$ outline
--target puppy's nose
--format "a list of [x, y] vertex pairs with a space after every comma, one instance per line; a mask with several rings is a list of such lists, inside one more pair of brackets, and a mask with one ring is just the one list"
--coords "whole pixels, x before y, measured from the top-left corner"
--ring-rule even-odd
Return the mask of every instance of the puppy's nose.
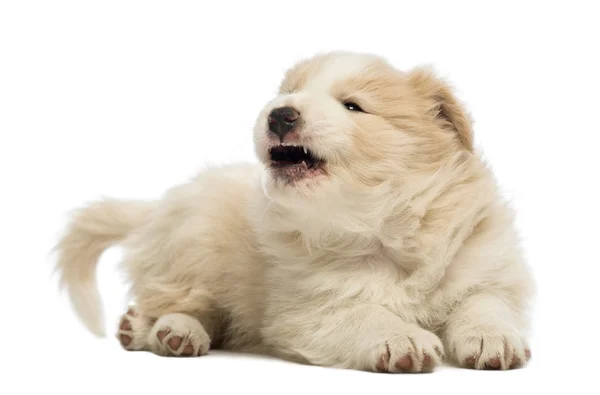
[[292, 131], [297, 124], [300, 116], [299, 112], [293, 108], [289, 107], [280, 107], [282, 108], [277, 108], [271, 111], [268, 118], [268, 122], [269, 130], [273, 133], [277, 135], [282, 141], [286, 134]]

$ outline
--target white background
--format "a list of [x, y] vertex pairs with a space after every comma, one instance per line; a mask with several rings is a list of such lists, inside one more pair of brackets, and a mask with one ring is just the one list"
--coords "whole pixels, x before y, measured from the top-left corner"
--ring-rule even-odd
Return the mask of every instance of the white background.
[[[135, 1], [22, 1], [0, 2], [0, 273], [1, 393], [54, 392], [65, 394], [209, 393], [260, 392], [269, 393], [432, 393], [436, 391], [488, 394], [567, 389], [583, 393], [597, 392], [598, 328], [595, 323], [598, 312], [599, 160], [600, 64], [597, 59], [599, 31], [594, 2], [492, 2], [360, 1], [229, 2]], [[78, 322], [52, 276], [53, 256], [49, 255], [70, 210], [102, 195], [126, 198], [158, 198], [168, 188], [186, 180], [205, 165], [254, 160], [250, 130], [260, 108], [274, 93], [285, 69], [301, 58], [333, 49], [375, 52], [402, 69], [429, 63], [453, 83], [475, 118], [476, 142], [491, 163], [502, 186], [518, 211], [518, 224], [538, 286], [532, 343], [533, 359], [526, 369], [508, 372], [477, 372], [444, 367], [429, 375], [381, 375], [294, 365], [274, 360], [219, 353], [196, 359], [160, 358], [150, 354], [122, 352], [115, 338], [95, 339]], [[121, 251], [114, 247], [102, 257], [99, 267], [99, 282], [111, 334], [127, 304], [123, 279], [116, 267]]]

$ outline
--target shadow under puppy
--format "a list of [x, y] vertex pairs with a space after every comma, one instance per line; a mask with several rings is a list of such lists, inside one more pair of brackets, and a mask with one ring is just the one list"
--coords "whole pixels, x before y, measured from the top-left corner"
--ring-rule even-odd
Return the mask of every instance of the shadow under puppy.
[[102, 307], [95, 285], [95, 264], [105, 249], [120, 242], [125, 248], [123, 267], [131, 284], [132, 305], [120, 322], [117, 336], [126, 350], [147, 350], [163, 356], [201, 356], [211, 348], [268, 354], [289, 360], [316, 365], [381, 372], [429, 372], [446, 357], [467, 368], [503, 370], [523, 366], [531, 355], [527, 344], [528, 307], [534, 287], [514, 227], [513, 213], [499, 194], [492, 172], [474, 151], [471, 121], [449, 87], [426, 68], [401, 73], [380, 57], [368, 54], [333, 52], [303, 60], [288, 70], [278, 95], [265, 105], [256, 122], [254, 140], [258, 163], [233, 165], [205, 170], [189, 182], [170, 189], [160, 201], [100, 200], [78, 210], [57, 247], [59, 271], [78, 314], [93, 333], [103, 335]]

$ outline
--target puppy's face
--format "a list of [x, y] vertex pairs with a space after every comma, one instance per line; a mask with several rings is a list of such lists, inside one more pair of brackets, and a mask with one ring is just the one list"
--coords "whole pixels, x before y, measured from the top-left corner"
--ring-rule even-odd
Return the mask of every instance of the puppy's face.
[[277, 97], [267, 104], [259, 116], [254, 132], [256, 153], [266, 168], [262, 184], [267, 195], [282, 204], [297, 205], [299, 201], [321, 203], [327, 200], [343, 198], [353, 191], [365, 191], [387, 183], [400, 185], [409, 172], [425, 171], [449, 151], [464, 148], [470, 149], [470, 127], [465, 116], [446, 87], [427, 72], [418, 70], [410, 73], [401, 73], [376, 56], [348, 53], [330, 53], [300, 62], [287, 72]]

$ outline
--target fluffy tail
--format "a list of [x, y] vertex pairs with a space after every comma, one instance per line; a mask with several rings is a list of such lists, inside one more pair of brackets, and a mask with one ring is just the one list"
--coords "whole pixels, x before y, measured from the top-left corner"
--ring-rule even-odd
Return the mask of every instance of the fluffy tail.
[[66, 232], [60, 240], [54, 250], [58, 253], [57, 269], [60, 273], [60, 284], [61, 288], [67, 287], [71, 302], [76, 312], [85, 325], [91, 332], [100, 337], [104, 337], [104, 329], [103, 310], [96, 283], [96, 267], [98, 259], [105, 250], [123, 240], [133, 230], [143, 225], [148, 219], [155, 206], [148, 202], [105, 199], [93, 203], [76, 211]]

